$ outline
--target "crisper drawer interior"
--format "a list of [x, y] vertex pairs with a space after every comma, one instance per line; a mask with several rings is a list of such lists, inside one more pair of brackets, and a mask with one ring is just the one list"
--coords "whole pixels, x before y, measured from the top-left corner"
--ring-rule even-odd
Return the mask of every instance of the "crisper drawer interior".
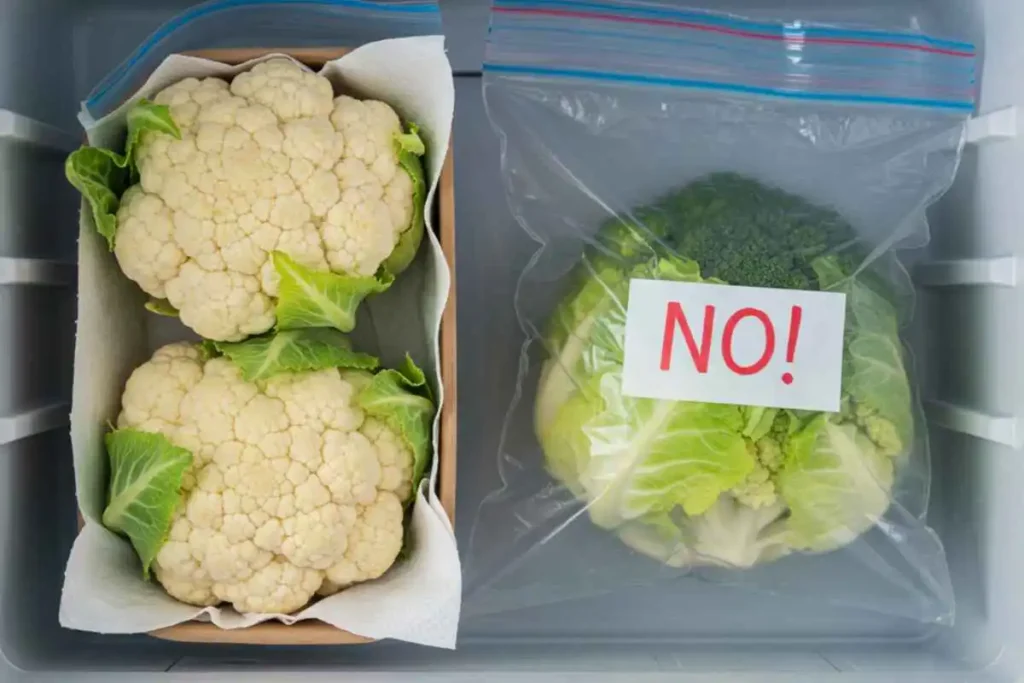
[[[190, 5], [180, 0], [0, 0], [0, 106], [24, 124], [0, 131], [0, 502], [0, 681], [158, 678], [166, 671], [238, 672], [362, 670], [495, 680], [495, 672], [532, 678], [543, 672], [586, 673], [588, 680], [647, 674], [675, 681], [726, 672], [752, 680], [818, 681], [842, 674], [842, 680], [1011, 681], [1024, 674], [1024, 594], [1018, 578], [1024, 571], [1024, 544], [1018, 543], [1018, 520], [1024, 513], [1024, 467], [1020, 446], [1023, 329], [1015, 257], [1022, 252], [1020, 174], [1024, 172], [1024, 142], [990, 137], [984, 121], [973, 126], [956, 186], [932, 212], [931, 247], [912, 255], [920, 285], [915, 354], [924, 377], [933, 456], [933, 486], [929, 519], [945, 544], [957, 593], [955, 627], [930, 626], [850, 608], [827, 607], [798, 563], [793, 580], [808, 587], [798, 598], [756, 594], [688, 579], [618, 590], [599, 596], [493, 613], [468, 594], [458, 651], [433, 651], [386, 642], [360, 647], [297, 648], [185, 645], [138, 636], [107, 637], [61, 630], [56, 621], [63, 567], [76, 530], [73, 477], [66, 419], [74, 329], [74, 264], [77, 200], [63, 179], [62, 156], [78, 142], [77, 105], [94, 84], [162, 22]], [[536, 247], [506, 208], [500, 172], [500, 148], [482, 106], [479, 72], [487, 20], [483, 0], [442, 1], [457, 80], [455, 145], [460, 404], [457, 537], [466, 544], [482, 498], [498, 485], [497, 452], [504, 413], [514, 392], [522, 337], [512, 305], [517, 278]], [[987, 53], [980, 113], [1000, 112], [1024, 99], [1023, 5], [1005, 0], [892, 0], [939, 11], [944, 21], [970, 23]], [[727, 0], [728, 9], [757, 11], [807, 0]], [[591, 560], [608, 562], [620, 546], [607, 543]], [[573, 565], [554, 561], [542, 571], [568, 572]], [[706, 0], [692, 0], [681, 5], [723, 6]], [[223, 43], [241, 44], [236, 34]]]

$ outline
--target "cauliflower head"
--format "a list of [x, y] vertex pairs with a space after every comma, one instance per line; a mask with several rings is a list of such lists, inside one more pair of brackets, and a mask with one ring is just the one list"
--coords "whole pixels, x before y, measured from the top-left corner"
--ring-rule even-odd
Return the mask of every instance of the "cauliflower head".
[[[388, 103], [334, 95], [331, 82], [287, 58], [272, 58], [227, 81], [217, 78], [187, 78], [164, 89], [129, 112], [129, 147], [124, 157], [88, 147], [78, 151], [77, 169], [69, 158], [68, 177], [91, 199], [99, 230], [109, 239], [121, 270], [155, 300], [167, 300], [160, 308], [176, 310], [183, 323], [208, 340], [235, 341], [267, 331], [278, 322], [277, 308], [316, 297], [282, 289], [280, 254], [303, 273], [308, 285], [315, 274], [338, 275], [333, 287], [334, 305], [352, 309], [368, 294], [383, 290], [411, 261], [422, 239], [425, 187], [420, 157], [425, 151], [414, 125], [407, 129]], [[107, 210], [96, 211], [96, 187], [82, 179], [84, 163], [89, 161], [132, 169], [126, 188], [112, 188], [100, 200]], [[348, 332], [355, 322], [323, 314], [302, 326], [333, 326]], [[322, 279], [311, 288], [324, 292]], [[117, 208], [112, 226], [109, 213]]]
[[[611, 221], [597, 233], [595, 248], [588, 249], [577, 266], [574, 283], [552, 314], [543, 344], [551, 353], [541, 370], [535, 401], [535, 429], [549, 472], [585, 505], [591, 520], [640, 552], [675, 567], [707, 565], [747, 568], [795, 553], [826, 553], [847, 546], [887, 518], [902, 516], [896, 483], [913, 455], [915, 404], [901, 340], [898, 291], [883, 270], [867, 266], [852, 227], [832, 211], [732, 174], [716, 174], [671, 192], [654, 204], [636, 208], [629, 220]], [[625, 393], [623, 375], [630, 282], [636, 278], [842, 292], [846, 298], [840, 411], [826, 412], [655, 399]]]
[[[126, 385], [116, 431], [107, 436], [113, 474], [110, 503], [103, 517], [106, 526], [129, 536], [149, 570], [172, 597], [189, 604], [207, 606], [228, 603], [242, 613], [291, 613], [304, 607], [316, 594], [329, 595], [350, 585], [378, 578], [392, 566], [402, 548], [404, 509], [423, 474], [432, 409], [429, 399], [414, 392], [423, 373], [387, 370], [374, 374], [365, 368], [376, 360], [341, 347], [326, 351], [331, 360], [310, 362], [308, 349], [296, 352], [287, 332], [269, 340], [254, 340], [255, 350], [240, 344], [215, 357], [200, 345], [178, 343], [161, 348], [132, 374]], [[158, 482], [168, 472], [177, 472], [177, 480]], [[152, 501], [162, 496], [170, 502], [161, 507]], [[338, 367], [291, 371], [326, 364]]]

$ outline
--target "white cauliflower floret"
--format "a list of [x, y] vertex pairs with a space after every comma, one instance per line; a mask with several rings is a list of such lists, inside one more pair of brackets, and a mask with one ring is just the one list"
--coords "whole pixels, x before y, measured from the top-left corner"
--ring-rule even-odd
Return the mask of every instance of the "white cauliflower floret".
[[275, 318], [272, 299], [262, 291], [260, 278], [226, 270], [207, 271], [194, 262], [187, 262], [182, 266], [179, 277], [171, 281], [166, 288], [167, 298], [179, 311], [181, 319], [185, 325], [211, 339], [234, 339], [264, 332], [273, 325]]
[[117, 216], [118, 230], [114, 251], [123, 272], [153, 298], [164, 299], [179, 312], [184, 323], [205, 338], [232, 342], [269, 330], [274, 324], [278, 280], [270, 255], [277, 249], [308, 269], [372, 277], [414, 226], [415, 183], [400, 166], [395, 137], [404, 133], [398, 115], [386, 103], [334, 96], [331, 83], [288, 59], [276, 57], [226, 82], [218, 78], [186, 79], [156, 94], [155, 103], [167, 105], [182, 137], [146, 130], [136, 150], [140, 181], [123, 195]]
[[330, 81], [298, 67], [293, 61], [285, 59], [274, 59], [257, 65], [252, 69], [237, 76], [231, 86], [232, 93], [267, 106], [282, 120], [325, 116], [330, 112], [333, 93]]
[[290, 613], [303, 607], [316, 593], [330, 594], [345, 586], [380, 577], [397, 559], [403, 540], [403, 503], [411, 497], [414, 455], [408, 444], [380, 420], [366, 416], [356, 403], [357, 393], [370, 381], [370, 373], [337, 369], [281, 374], [260, 383], [246, 382], [235, 364], [225, 358], [206, 359], [194, 344], [172, 344], [157, 351], [151, 360], [134, 371], [126, 386], [118, 427], [160, 433], [176, 446], [192, 451], [193, 463], [182, 479], [183, 497], [168, 535], [153, 564], [154, 574], [170, 595], [186, 603], [205, 606], [229, 601], [239, 612]]
[[166, 283], [177, 278], [187, 256], [175, 241], [173, 214], [159, 196], [145, 193], [138, 185], [126, 191], [122, 201], [122, 209], [119, 213], [119, 236], [115, 246], [115, 254], [126, 276], [135, 281], [148, 293], [158, 298], [164, 298]]
[[123, 408], [117, 425], [122, 428], [132, 425], [147, 431], [160, 431], [160, 429], [150, 430], [148, 425], [168, 426], [180, 424], [182, 420], [182, 405], [184, 400], [203, 378], [200, 352], [192, 344], [168, 345], [158, 350], [148, 362], [135, 370], [126, 385], [123, 395]]

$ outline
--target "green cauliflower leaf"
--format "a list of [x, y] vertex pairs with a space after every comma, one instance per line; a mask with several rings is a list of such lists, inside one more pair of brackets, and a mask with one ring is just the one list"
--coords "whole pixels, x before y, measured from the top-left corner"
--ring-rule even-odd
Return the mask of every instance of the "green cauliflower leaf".
[[175, 308], [165, 299], [160, 299], [150, 298], [144, 305], [145, 309], [157, 315], [168, 317], [179, 317], [179, 311]]
[[398, 244], [383, 265], [385, 271], [396, 276], [405, 271], [414, 259], [424, 236], [425, 228], [425, 203], [427, 188], [423, 164], [426, 148], [416, 124], [409, 124], [405, 133], [396, 136], [394, 144], [397, 152], [399, 167], [412, 179], [413, 189], [413, 214], [410, 227], [401, 234]]
[[894, 470], [891, 458], [881, 453], [867, 435], [854, 423], [838, 423], [820, 415], [795, 438], [791, 440], [786, 466], [778, 477], [777, 483], [782, 497], [789, 507], [788, 531], [790, 544], [795, 548], [815, 552], [824, 552], [847, 545], [879, 521], [890, 505], [890, 493], [894, 477]]
[[378, 359], [370, 355], [353, 351], [350, 343], [341, 332], [330, 329], [304, 329], [300, 330], [288, 330], [252, 338], [241, 342], [213, 342], [213, 347], [240, 368], [244, 379], [248, 381], [264, 380], [284, 372], [301, 372], [333, 368], [373, 370], [379, 366]]
[[886, 296], [870, 285], [865, 276], [847, 276], [834, 257], [825, 257], [814, 260], [813, 266], [824, 290], [845, 293], [847, 300], [847, 318], [843, 364], [843, 391], [857, 404], [868, 407], [893, 425], [898, 442], [887, 446], [895, 454], [906, 450], [913, 438], [912, 391], [905, 363], [896, 308]]
[[300, 264], [283, 252], [275, 251], [272, 255], [273, 266], [280, 277], [278, 300], [276, 308], [277, 326], [278, 330], [290, 330], [306, 328], [330, 327], [348, 333], [355, 327], [357, 308], [367, 296], [385, 291], [391, 286], [394, 280], [393, 276], [386, 272], [370, 277], [349, 276], [328, 271], [315, 271]]
[[435, 407], [429, 386], [423, 372], [407, 355], [404, 361], [397, 369], [382, 369], [358, 395], [357, 404], [369, 414], [381, 420], [402, 437], [413, 452], [414, 457], [412, 481], [415, 489], [423, 478], [430, 456]]
[[143, 99], [129, 110], [126, 117], [127, 133], [124, 153], [120, 154], [108, 149], [84, 146], [73, 152], [67, 159], [65, 165], [65, 174], [68, 180], [83, 196], [89, 205], [96, 229], [106, 240], [111, 251], [114, 247], [117, 227], [116, 217], [121, 197], [127, 188], [138, 180], [138, 170], [136, 164], [136, 149], [143, 135], [152, 132], [167, 134], [179, 139], [181, 134], [166, 105], [158, 105]]
[[164, 435], [126, 429], [109, 432], [105, 439], [110, 467], [110, 478], [108, 504], [102, 516], [102, 522], [107, 528], [128, 538], [142, 562], [144, 576], [148, 579], [151, 565], [167, 539], [173, 518], [179, 504], [183, 475], [193, 462], [193, 455], [188, 450], [174, 446]]

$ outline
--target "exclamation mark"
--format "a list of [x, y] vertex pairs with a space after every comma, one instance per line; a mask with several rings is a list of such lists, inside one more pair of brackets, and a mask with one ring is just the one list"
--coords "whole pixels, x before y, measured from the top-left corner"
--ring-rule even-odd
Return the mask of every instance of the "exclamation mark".
[[[799, 306], [793, 306], [791, 312], [791, 316], [787, 343], [786, 358], [786, 363], [793, 363], [798, 341], [800, 327], [802, 319], [802, 308]], [[787, 372], [782, 375], [782, 380], [784, 384], [789, 385], [795, 380], [791, 372]]]

